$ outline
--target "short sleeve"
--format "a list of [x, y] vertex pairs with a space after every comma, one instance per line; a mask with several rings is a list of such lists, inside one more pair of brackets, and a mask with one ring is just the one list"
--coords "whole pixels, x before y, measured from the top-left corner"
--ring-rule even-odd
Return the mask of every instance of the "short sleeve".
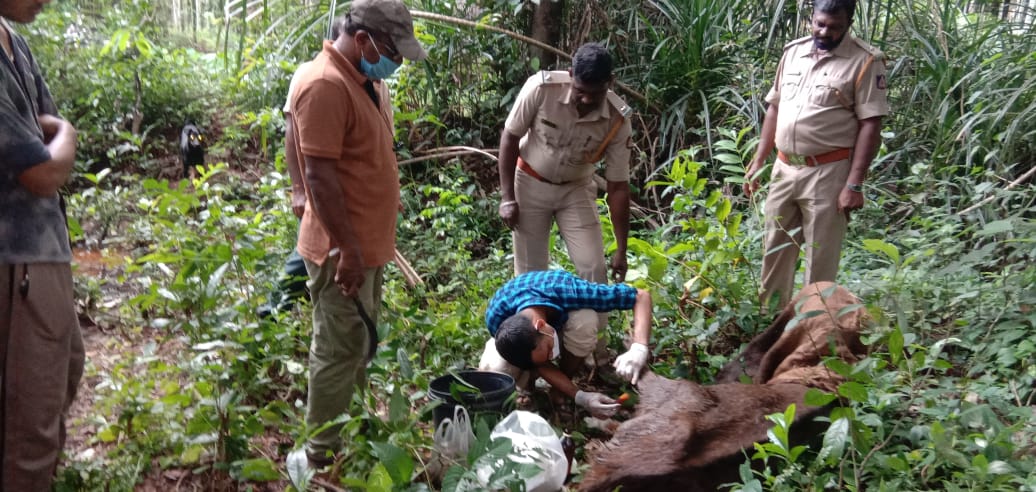
[[336, 159], [342, 156], [344, 137], [351, 124], [351, 115], [347, 110], [348, 105], [342, 100], [346, 92], [328, 80], [318, 78], [313, 80], [299, 82], [297, 89], [298, 93], [292, 100], [294, 122], [298, 129], [299, 145], [303, 155], [321, 158]]
[[859, 120], [888, 115], [890, 110], [887, 98], [887, 70], [884, 57], [881, 53], [876, 53], [872, 62], [867, 65], [856, 86], [856, 101], [855, 112]]
[[766, 103], [774, 106], [778, 106], [781, 98], [780, 87], [787, 51], [786, 51], [784, 56], [782, 56], [777, 68], [773, 84], [764, 99]]
[[528, 78], [518, 95], [505, 123], [505, 129], [514, 136], [522, 136], [526, 134], [532, 125], [542, 101], [543, 93], [539, 89], [542, 82], [542, 75], [538, 73]]
[[0, 120], [0, 167], [0, 173], [6, 174], [11, 178], [15, 178], [25, 171], [39, 164], [50, 160], [51, 156], [35, 129], [28, 126], [22, 118], [14, 116], [18, 114], [13, 102], [4, 91], [0, 91], [0, 114], [4, 115]]

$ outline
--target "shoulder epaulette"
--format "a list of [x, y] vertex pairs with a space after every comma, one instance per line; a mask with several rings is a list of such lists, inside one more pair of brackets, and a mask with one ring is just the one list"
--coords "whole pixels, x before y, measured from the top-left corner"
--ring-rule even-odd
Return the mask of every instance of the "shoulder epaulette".
[[541, 76], [541, 84], [550, 84], [567, 83], [571, 82], [571, 75], [566, 71], [547, 71], [545, 70], [540, 72]]
[[607, 94], [607, 98], [612, 107], [624, 118], [628, 118], [633, 111], [633, 108], [628, 105], [624, 100], [613, 91], [609, 90]]
[[853, 36], [852, 39], [859, 47], [870, 54], [874, 57], [880, 60], [884, 60], [885, 56], [882, 51], [878, 48], [866, 42], [855, 36]]
[[866, 73], [873, 63], [876, 60], [883, 64], [885, 63], [885, 56], [879, 49], [854, 36], [851, 38], [859, 47], [870, 55], [859, 72], [854, 85], [855, 89], [858, 90]]

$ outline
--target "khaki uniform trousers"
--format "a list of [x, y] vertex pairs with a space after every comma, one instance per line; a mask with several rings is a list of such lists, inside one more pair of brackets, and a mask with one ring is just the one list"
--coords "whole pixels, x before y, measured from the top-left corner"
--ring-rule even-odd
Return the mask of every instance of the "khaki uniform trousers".
[[[328, 256], [321, 267], [306, 259], [305, 263], [310, 279], [308, 283], [313, 305], [313, 331], [309, 357], [309, 379], [306, 421], [308, 430], [315, 429], [348, 412], [355, 391], [362, 392], [366, 382], [366, 355], [369, 342], [367, 329], [356, 307], [354, 300], [343, 295], [334, 281], [338, 255]], [[357, 295], [368, 315], [376, 323], [381, 300], [384, 266], [366, 269], [364, 282]], [[341, 447], [340, 425], [335, 425], [309, 438], [306, 447], [308, 456], [317, 463], [327, 462]]]
[[555, 221], [567, 248], [569, 256], [579, 276], [589, 282], [608, 283], [603, 246], [603, 240], [596, 201], [597, 189], [593, 181], [557, 185], [541, 182], [517, 168], [515, 179], [515, 194], [519, 209], [519, 222], [513, 233], [515, 274], [519, 275], [531, 271], [547, 270], [549, 266], [549, 250], [551, 226]]
[[[2, 423], [2, 466], [0, 491], [50, 491], [56, 467], [65, 441], [65, 416], [76, 394], [83, 371], [85, 357], [83, 343], [74, 303], [71, 267], [67, 262], [23, 265], [0, 265], [0, 350], [2, 377], [0, 416]], [[27, 290], [19, 288], [27, 277]]]
[[[601, 317], [596, 311], [588, 309], [582, 309], [569, 312], [569, 316], [564, 326], [559, 332], [564, 350], [579, 358], [588, 357], [594, 350], [598, 342], [598, 331], [600, 327]], [[515, 379], [517, 388], [527, 388], [530, 382], [531, 371], [525, 371], [511, 364], [498, 353], [495, 346], [495, 339], [491, 337], [486, 343], [478, 366], [478, 370], [501, 372], [511, 375]]]
[[836, 281], [842, 243], [849, 223], [845, 214], [838, 211], [839, 196], [846, 183], [851, 166], [849, 159], [812, 167], [790, 165], [779, 160], [775, 162], [768, 194], [764, 208], [766, 222], [760, 298], [766, 307], [772, 295], [779, 295], [780, 309], [787, 304], [794, 293], [794, 283], [797, 263], [801, 247], [805, 257], [805, 269], [804, 286], [823, 281]]

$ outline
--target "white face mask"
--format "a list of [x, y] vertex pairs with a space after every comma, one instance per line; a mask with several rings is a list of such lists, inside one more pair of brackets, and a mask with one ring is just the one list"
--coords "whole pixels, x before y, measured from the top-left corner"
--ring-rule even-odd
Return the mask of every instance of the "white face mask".
[[555, 329], [552, 334], [553, 339], [554, 343], [551, 358], [551, 360], [557, 360], [560, 356], [560, 351], [561, 345], [559, 337]]

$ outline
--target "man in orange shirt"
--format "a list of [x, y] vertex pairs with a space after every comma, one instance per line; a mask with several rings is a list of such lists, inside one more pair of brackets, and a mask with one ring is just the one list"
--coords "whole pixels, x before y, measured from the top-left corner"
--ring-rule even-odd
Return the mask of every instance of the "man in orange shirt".
[[[335, 41], [325, 41], [323, 50], [300, 76], [292, 102], [293, 134], [304, 177], [307, 201], [301, 224], [297, 249], [306, 262], [313, 308], [313, 334], [310, 349], [310, 373], [306, 420], [308, 429], [315, 429], [347, 412], [355, 389], [365, 385], [365, 357], [370, 339], [365, 321], [376, 322], [380, 301], [384, 265], [393, 259], [399, 198], [398, 168], [393, 148], [393, 127], [391, 101], [382, 79], [391, 75], [405, 58], [416, 62], [427, 57], [414, 35], [412, 17], [400, 0], [355, 0], [345, 18], [342, 33]], [[288, 457], [289, 475], [305, 461], [311, 469], [330, 465], [341, 446], [338, 424], [310, 437], [304, 449], [293, 451]]]

